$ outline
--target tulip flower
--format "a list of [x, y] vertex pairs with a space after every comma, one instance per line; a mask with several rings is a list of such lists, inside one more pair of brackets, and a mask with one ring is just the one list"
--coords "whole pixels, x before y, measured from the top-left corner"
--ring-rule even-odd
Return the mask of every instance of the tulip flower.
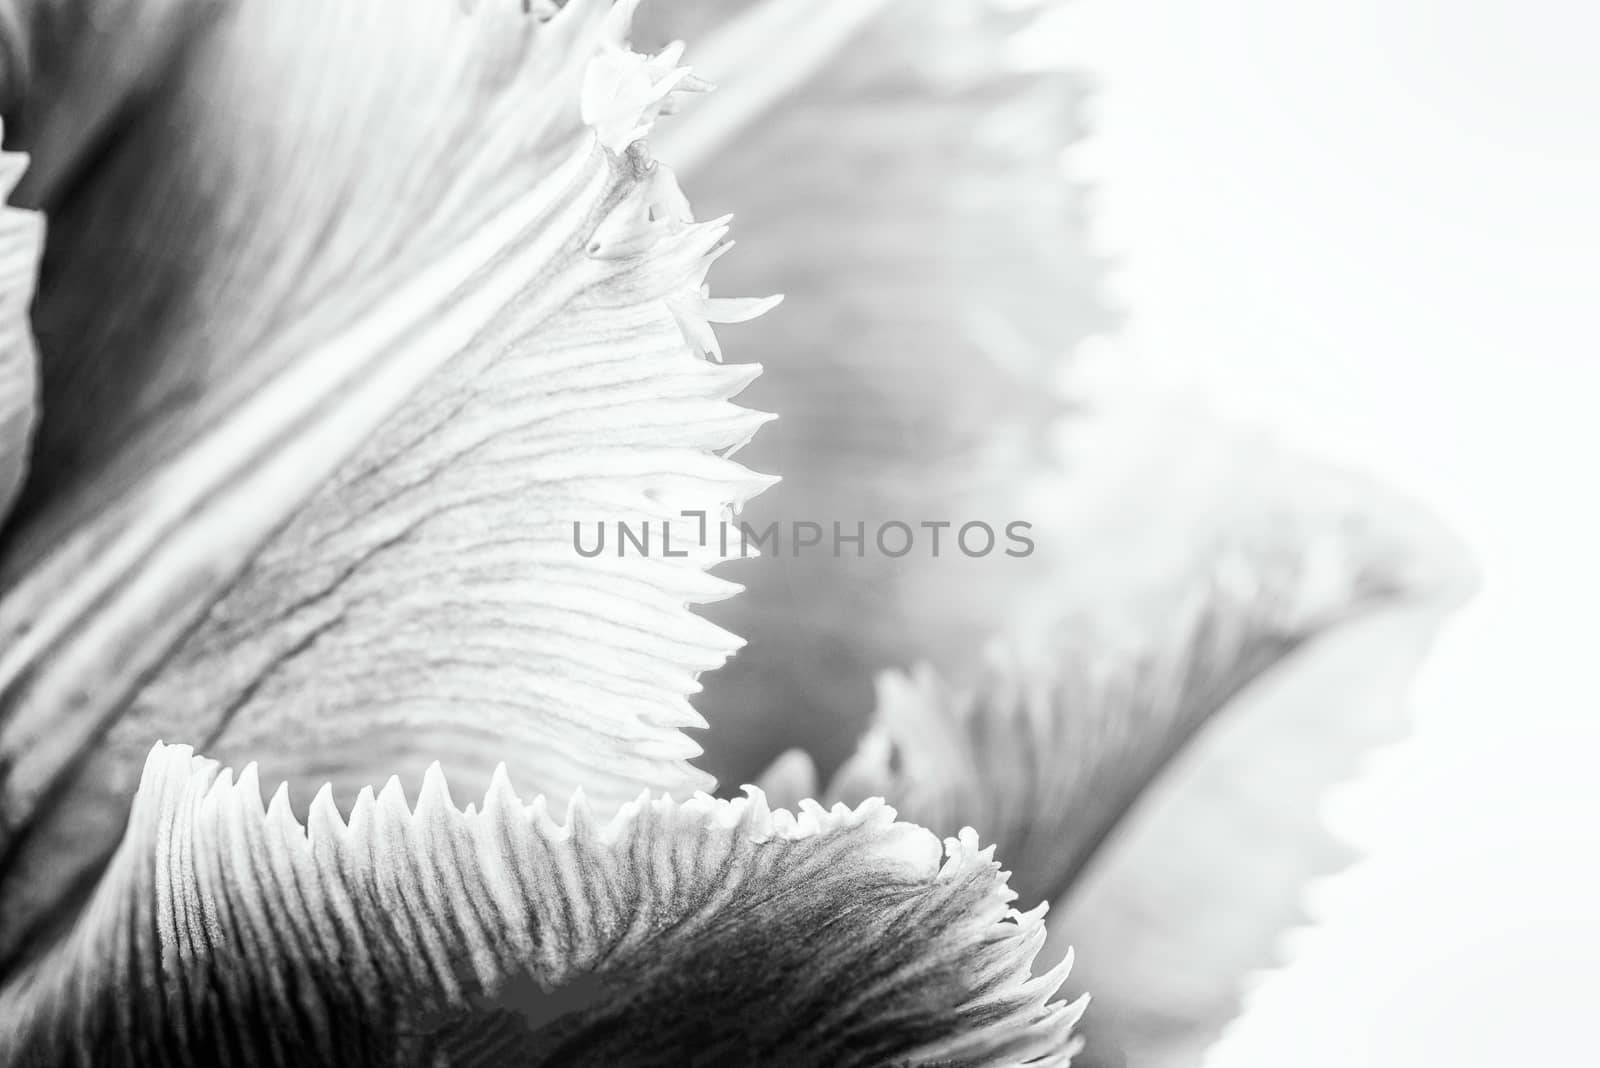
[[[1327, 865], [1314, 799], [1383, 730], [1350, 732], [1329, 701], [1293, 702], [1319, 742], [1251, 806], [1290, 805], [1297, 821], [1210, 851], [1223, 806], [1188, 855], [1118, 838], [1220, 721], [1331, 635], [1386, 613], [1411, 620], [1378, 644], [1410, 663], [1460, 587], [1451, 544], [1401, 503], [1204, 419], [1084, 414], [1061, 385], [1074, 343], [1109, 326], [1077, 188], [1060, 176], [1082, 82], [1016, 58], [1043, 5], [992, 0], [660, 3], [636, 14], [637, 0], [0, 0], [0, 509], [0, 1063], [23, 1065], [1044, 1065], [1201, 1043], [1228, 1014], [1242, 972], [1266, 963], [1302, 877]], [[1194, 907], [1250, 909], [1249, 935], [1183, 964], [1219, 997], [1185, 998], [1147, 942], [1217, 928]], [[1114, 905], [1228, 872], [1157, 922], [1130, 922]], [[704, 532], [744, 522], [788, 532], [761, 560]], [[1089, 1015], [1066, 941], [1092, 947]], [[882, 530], [946, 542], [884, 552]], [[1252, 849], [1286, 857], [1263, 878]]]

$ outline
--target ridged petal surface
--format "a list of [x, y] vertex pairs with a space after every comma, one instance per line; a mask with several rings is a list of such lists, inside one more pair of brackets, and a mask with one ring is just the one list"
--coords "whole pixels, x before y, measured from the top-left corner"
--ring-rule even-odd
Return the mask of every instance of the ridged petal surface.
[[158, 747], [149, 758], [126, 838], [96, 897], [61, 950], [0, 991], [0, 1052], [11, 1066], [332, 1065], [874, 1066], [887, 1064], [1066, 1065], [1079, 1006], [1050, 1001], [1065, 968], [1034, 978], [1028, 966], [1045, 938], [1040, 913], [1014, 913], [1002, 874], [970, 833], [946, 841], [899, 821], [883, 803], [771, 811], [758, 791], [739, 801], [640, 799], [603, 821], [580, 798], [556, 821], [541, 797], [525, 805], [499, 775], [480, 808], [456, 809], [436, 768], [412, 808], [398, 783], [362, 794], [346, 822], [322, 792], [302, 827], [282, 790], [264, 807], [254, 766], [234, 777], [182, 747]]
[[[188, 46], [185, 62], [88, 187], [63, 209], [61, 253], [83, 253], [83, 235], [117, 235], [127, 253], [64, 262], [41, 296], [42, 332], [91, 362], [109, 353], [151, 359], [123, 446], [95, 458], [82, 481], [54, 467], [58, 492], [10, 546], [15, 581], [0, 604], [0, 958], [14, 951], [42, 914], [72, 906], [114, 844], [150, 743], [176, 737], [279, 777], [331, 782], [344, 805], [363, 784], [443, 761], [472, 789], [502, 760], [531, 788], [564, 797], [581, 785], [597, 805], [618, 805], [647, 787], [688, 791], [708, 783], [681, 728], [701, 723], [686, 698], [739, 642], [688, 609], [735, 588], [704, 573], [717, 553], [580, 556], [574, 527], [657, 522], [691, 506], [716, 514], [769, 483], [726, 457], [768, 418], [729, 403], [759, 368], [718, 366], [709, 321], [749, 318], [764, 302], [721, 303], [704, 295], [705, 271], [726, 247], [727, 219], [695, 223], [670, 173], [639, 138], [693, 83], [671, 54], [646, 59], [623, 48], [631, 6], [584, 0], [542, 22], [515, 6], [256, 3], [237, 3]], [[102, 309], [82, 302], [100, 291], [119, 295]], [[60, 386], [92, 411], [103, 401]]]

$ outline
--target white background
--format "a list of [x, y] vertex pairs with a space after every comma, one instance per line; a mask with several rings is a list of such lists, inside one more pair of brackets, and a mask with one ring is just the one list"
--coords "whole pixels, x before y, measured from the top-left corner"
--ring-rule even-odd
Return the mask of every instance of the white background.
[[1131, 319], [1113, 354], [1175, 379], [1196, 378], [1230, 406], [1413, 493], [1454, 527], [1475, 551], [1487, 585], [1445, 635], [1417, 688], [1415, 741], [1376, 759], [1368, 777], [1339, 796], [1329, 815], [1372, 851], [1369, 863], [1317, 891], [1321, 927], [1292, 941], [1293, 964], [1260, 984], [1208, 1068], [1600, 1065], [1592, 1022], [1600, 1002], [1600, 726], [1600, 326], [1600, 4], [1573, 0], [1082, 0], [1065, 13], [1073, 55], [1098, 78], [1093, 138], [1074, 165], [1097, 184], [1100, 246], [1122, 259], [1116, 290]]

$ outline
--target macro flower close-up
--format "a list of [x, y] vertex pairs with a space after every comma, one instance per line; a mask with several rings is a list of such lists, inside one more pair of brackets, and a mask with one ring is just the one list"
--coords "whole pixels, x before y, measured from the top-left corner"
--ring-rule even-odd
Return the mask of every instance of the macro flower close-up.
[[0, 1065], [75, 1065], [1193, 1065], [1238, 1010], [1243, 985], [1301, 919], [1305, 884], [1352, 859], [1321, 823], [1320, 799], [1405, 727], [1405, 689], [1442, 623], [1473, 589], [1469, 557], [1422, 507], [1161, 389], [1090, 372], [1086, 342], [1119, 329], [1072, 158], [1085, 134], [1086, 77], [1050, 55], [1050, 0], [0, 0], [0, 944]]

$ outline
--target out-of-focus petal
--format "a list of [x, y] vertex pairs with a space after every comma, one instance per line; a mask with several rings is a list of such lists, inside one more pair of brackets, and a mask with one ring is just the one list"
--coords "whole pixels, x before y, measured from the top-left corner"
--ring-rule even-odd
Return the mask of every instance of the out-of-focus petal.
[[43, 218], [36, 213], [18, 209], [6, 203], [25, 165], [25, 157], [0, 151], [0, 520], [5, 515], [26, 471], [29, 445], [36, 414], [37, 357], [28, 316], [43, 239]]
[[974, 686], [952, 686], [930, 665], [882, 676], [874, 725], [822, 795], [847, 802], [876, 794], [892, 798], [909, 817], [938, 829], [972, 824], [997, 838], [1026, 900], [1053, 900], [1066, 890], [1095, 849], [1178, 751], [1242, 690], [1309, 642], [1341, 624], [1414, 595], [1418, 548], [1375, 523], [1354, 499], [1292, 502], [1253, 498], [1258, 515], [1192, 544], [1180, 569], [1152, 586], [1115, 589], [1093, 597], [1067, 587], [1056, 622], [1041, 631], [1014, 636], [992, 647], [986, 670]]
[[[687, 762], [699, 750], [679, 729], [702, 724], [686, 697], [739, 643], [686, 608], [736, 588], [704, 573], [718, 551], [690, 546], [619, 556], [614, 524], [659, 523], [690, 507], [717, 514], [770, 482], [725, 457], [768, 418], [729, 403], [759, 368], [714, 364], [703, 276], [725, 246], [726, 220], [694, 223], [672, 177], [634, 138], [688, 81], [671, 55], [646, 60], [618, 46], [631, 5], [577, 0], [541, 28], [507, 11], [462, 15], [453, 4], [261, 3], [239, 6], [209, 46], [197, 41], [171, 107], [198, 124], [165, 138], [180, 156], [207, 139], [214, 156], [191, 160], [218, 199], [195, 206], [177, 274], [151, 283], [178, 303], [122, 323], [138, 341], [229, 367], [139, 444], [140, 464], [24, 530], [17, 557], [33, 564], [0, 601], [0, 957], [12, 953], [46, 914], [70, 909], [114, 846], [148, 746], [158, 737], [192, 738], [228, 761], [256, 760], [273, 777], [330, 779], [342, 804], [363, 784], [444, 760], [474, 789], [504, 760], [530, 788], [564, 797], [581, 784], [598, 805], [618, 805], [646, 786], [687, 792], [710, 781]], [[141, 184], [106, 224], [147, 252], [162, 249], [160, 231], [125, 214], [183, 212]], [[605, 555], [579, 555], [576, 529], [591, 546], [597, 523], [613, 529]], [[485, 215], [475, 193], [489, 189], [510, 194]], [[379, 165], [362, 170], [362, 152], [399, 152]], [[57, 517], [81, 518], [52, 537]]]
[[239, 1064], [800, 1065], [1066, 1065], [1079, 1006], [1050, 1001], [1066, 967], [1034, 978], [1029, 964], [1045, 938], [1041, 912], [1015, 913], [1002, 873], [970, 832], [940, 843], [875, 800], [852, 809], [771, 811], [758, 791], [739, 801], [638, 799], [604, 822], [579, 798], [558, 824], [541, 797], [525, 805], [498, 774], [481, 808], [456, 809], [437, 768], [425, 779], [414, 809], [397, 782], [362, 794], [346, 822], [323, 791], [302, 828], [281, 789], [264, 808], [253, 765], [238, 778], [178, 746], [151, 753], [126, 837], [91, 906], [64, 943], [0, 991], [0, 1049], [11, 1066]]
[[1439, 627], [1442, 603], [1405, 605], [1348, 625], [1298, 655], [1293, 670], [1278, 672], [1231, 704], [1216, 726], [1194, 741], [1153, 786], [1052, 915], [1049, 960], [1073, 946], [1081, 963], [1074, 984], [1094, 991], [1095, 1010], [1082, 1063], [1089, 1068], [1193, 1068], [1239, 1010], [1241, 996], [1256, 973], [1282, 963], [1285, 935], [1311, 921], [1306, 905], [1310, 882], [1348, 867], [1360, 854], [1328, 828], [1323, 807], [1329, 788], [1351, 778], [1374, 750], [1403, 736], [1409, 686]]
[[823, 11], [833, 0], [803, 0], [798, 4], [791, 0], [693, 0], [672, 0], [668, 3], [648, 4], [641, 8], [636, 21], [640, 48], [662, 47], [674, 40], [706, 41], [716, 31], [738, 17], [763, 9], [807, 7], [814, 12]]
[[171, 66], [194, 35], [234, 0], [0, 0], [0, 110], [11, 122], [10, 136], [21, 138], [35, 158], [20, 196], [31, 205], [50, 207], [69, 188], [108, 140], [115, 137], [117, 124], [169, 75]]
[[[952, 665], [1010, 619], [1014, 595], [1039, 585], [1039, 560], [963, 557], [954, 540], [963, 521], [1036, 521], [1041, 547], [1052, 535], [1025, 502], [1059, 463], [1044, 438], [1067, 404], [1054, 390], [1057, 368], [1076, 341], [1108, 324], [1097, 294], [1101, 265], [1087, 250], [1082, 190], [1063, 175], [1060, 153], [1081, 132], [1082, 83], [1070, 72], [1021, 66], [1013, 47], [1032, 22], [1029, 13], [987, 0], [901, 0], [886, 5], [797, 91], [779, 97], [701, 168], [685, 168], [683, 183], [699, 204], [738, 212], [749, 251], [728, 267], [742, 286], [781, 284], [790, 302], [749, 332], [766, 370], [750, 399], [783, 417], [742, 456], [785, 479], [743, 517], [757, 531], [778, 520], [786, 536], [780, 552], [728, 570], [749, 589], [712, 612], [751, 644], [708, 683], [697, 704], [712, 723], [706, 766], [730, 783], [745, 780], [782, 748], [802, 744], [832, 768], [862, 725], [876, 671], [926, 657]], [[722, 72], [709, 65], [721, 91], [680, 128], [664, 131], [697, 158], [698, 121], [722, 122], [789, 69], [769, 73], [763, 63]], [[835, 4], [711, 4], [712, 15], [795, 12], [795, 38], [874, 7], [846, 0]], [[927, 544], [923, 522], [950, 521], [937, 560], [921, 549], [895, 560], [869, 547], [878, 526], [902, 520]], [[820, 524], [823, 546], [794, 556], [787, 533], [793, 520]], [[835, 522], [847, 538], [864, 525], [869, 549], [832, 551]], [[678, 12], [666, 4], [657, 13], [661, 37], [676, 33]], [[689, 5], [687, 25], [705, 20], [706, 5]], [[736, 19], [719, 32], [736, 36], [749, 28]]]
[[[1268, 963], [1277, 936], [1294, 915], [1305, 880], [1334, 864], [1326, 835], [1314, 833], [1321, 794], [1351, 772], [1361, 750], [1400, 729], [1394, 699], [1361, 701], [1366, 685], [1408, 673], [1446, 606], [1466, 588], [1460, 550], [1411, 507], [1355, 481], [1282, 456], [1258, 439], [1177, 437], [1184, 463], [1157, 464], [1105, 486], [1125, 507], [1113, 509], [1085, 484], [1087, 512], [1107, 517], [1072, 543], [1082, 576], [1062, 584], [1058, 619], [993, 647], [988, 671], [972, 686], [950, 686], [930, 667], [882, 677], [876, 723], [820, 796], [842, 801], [881, 793], [911, 818], [936, 830], [970, 824], [997, 841], [1024, 903], [1049, 899], [1066, 912], [1057, 937], [1077, 946], [1097, 1004], [1086, 1025], [1091, 1064], [1115, 1064], [1110, 1051], [1206, 1037], [1227, 1020], [1246, 972]], [[1245, 805], [1223, 805], [1215, 772], [1186, 774], [1192, 747], [1209, 752], [1209, 724], [1233, 733], [1233, 708], [1258, 706], [1258, 683], [1295, 683], [1300, 701], [1269, 700], [1251, 719], [1277, 718], [1225, 750], [1229, 774], [1254, 769], [1255, 790], [1233, 781]], [[1366, 644], [1366, 660], [1340, 662], [1362, 684], [1333, 691], [1315, 668], [1324, 645], [1344, 641], [1344, 630], [1401, 617], [1412, 620], [1406, 640]], [[804, 761], [793, 753], [767, 775], [776, 797], [810, 786]], [[1159, 823], [1159, 841], [1135, 835], [1136, 853], [1125, 857], [1114, 835], [1133, 811]], [[1071, 893], [1093, 857], [1100, 872], [1083, 901]], [[1182, 790], [1163, 774], [1176, 760]], [[1139, 502], [1138, 523], [1128, 522], [1126, 502]], [[1305, 702], [1308, 685], [1322, 700]]]

